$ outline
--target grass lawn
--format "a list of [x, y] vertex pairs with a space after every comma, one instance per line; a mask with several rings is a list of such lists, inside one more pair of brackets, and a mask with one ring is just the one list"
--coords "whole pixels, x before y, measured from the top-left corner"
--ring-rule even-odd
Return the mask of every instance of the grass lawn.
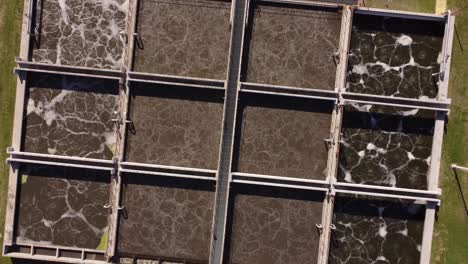
[[[6, 155], [6, 149], [11, 143], [11, 137], [13, 121], [13, 117], [15, 96], [16, 78], [12, 71], [15, 65], [14, 60], [19, 54], [20, 31], [21, 17], [23, 6], [23, 1], [17, 0], [0, 0], [0, 194], [0, 248], [3, 248], [3, 235], [5, 215], [5, 207], [8, 176], [8, 167], [5, 163]], [[11, 263], [9, 259], [0, 257], [0, 263], [4, 264]]]
[[[468, 89], [468, 8], [457, 14], [456, 21], [456, 28], [459, 36], [454, 38], [451, 70], [449, 94], [453, 101], [447, 129], [447, 133], [444, 139], [443, 160], [440, 179], [440, 185], [443, 190], [442, 201], [435, 230], [432, 259], [435, 264], [459, 264], [468, 263], [468, 213], [465, 207], [464, 201], [468, 203], [468, 173], [458, 172], [458, 178], [450, 168], [451, 163], [468, 166]], [[454, 12], [464, 6], [468, 6], [468, 0], [448, 0], [448, 8]]]
[[435, 0], [363, 0], [367, 7], [383, 8], [410, 11], [419, 12], [434, 13], [435, 7]]

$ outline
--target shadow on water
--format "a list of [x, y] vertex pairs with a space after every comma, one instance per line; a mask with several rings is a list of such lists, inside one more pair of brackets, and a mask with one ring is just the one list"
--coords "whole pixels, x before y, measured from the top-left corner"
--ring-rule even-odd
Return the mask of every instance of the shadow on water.
[[99, 94], [105, 94], [118, 95], [118, 80], [101, 79], [88, 77], [76, 76], [68, 76], [54, 74], [36, 73], [32, 73], [28, 75], [27, 84], [27, 88], [41, 88], [59, 90], [65, 90], [81, 92], [89, 92]]
[[343, 214], [364, 217], [379, 217], [379, 209], [383, 209], [382, 214], [382, 218], [388, 218], [406, 220], [415, 220], [424, 221], [426, 205], [417, 204], [410, 202], [389, 200], [388, 198], [380, 198], [382, 199], [359, 196], [359, 197], [348, 195], [344, 195], [336, 198], [335, 203], [334, 214]]
[[345, 110], [343, 118], [343, 129], [356, 129], [379, 130], [383, 130], [387, 132], [401, 132], [407, 134], [432, 135], [435, 122], [435, 117], [423, 116], [404, 116], [386, 113], [379, 113], [355, 111], [351, 111]]
[[195, 179], [182, 179], [170, 177], [161, 176], [153, 175], [131, 174], [126, 174], [123, 178], [123, 183], [124, 187], [130, 185], [138, 185], [159, 187], [168, 188], [187, 189], [191, 190], [208, 191], [215, 191], [215, 183], [210, 181], [211, 182], [202, 181]]
[[206, 102], [223, 103], [224, 99], [223, 99], [225, 91], [223, 90], [216, 90], [200, 89], [189, 87], [183, 87], [177, 86], [156, 84], [140, 83], [134, 83], [131, 88], [131, 99], [140, 96], [155, 97], [159, 97], [171, 99], [176, 99], [193, 101]]
[[[142, 83], [136, 83], [131, 86], [130, 95], [130, 102], [128, 107], [129, 119], [132, 120], [134, 110], [135, 101], [136, 97], [144, 96], [145, 97], [159, 97], [169, 99], [173, 99], [193, 101], [202, 102], [214, 103], [218, 103], [222, 104], [224, 100], [224, 91], [213, 91], [200, 89], [194, 90], [195, 88], [174, 86], [169, 85], [165, 85]], [[133, 122], [130, 122], [128, 126], [128, 130], [131, 134], [135, 135], [137, 131]]]
[[421, 20], [398, 18], [392, 18], [380, 16], [359, 14], [354, 16], [353, 23], [360, 31], [380, 31], [384, 30], [390, 33], [413, 34], [426, 37], [432, 36], [435, 37], [443, 37], [445, 29], [445, 21], [437, 21]]
[[62, 167], [58, 166], [40, 165], [25, 165], [20, 166], [20, 175], [25, 175], [37, 177], [45, 177], [51, 179], [60, 179], [80, 181], [90, 181], [100, 183], [110, 183], [110, 174], [108, 171], [100, 170], [96, 170], [77, 168]]
[[459, 191], [461, 197], [460, 197], [463, 203], [465, 211], [465, 213], [468, 217], [468, 208], [466, 200], [464, 194], [463, 188], [460, 181], [459, 176], [456, 169], [452, 169], [453, 172], [456, 180]]

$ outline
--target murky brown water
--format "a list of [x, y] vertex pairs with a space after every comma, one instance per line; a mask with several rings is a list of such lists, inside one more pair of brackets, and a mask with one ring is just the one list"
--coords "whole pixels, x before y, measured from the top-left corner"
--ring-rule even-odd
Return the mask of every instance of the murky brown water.
[[107, 230], [108, 210], [102, 207], [109, 202], [109, 191], [110, 173], [105, 171], [96, 171], [52, 166], [32, 165], [22, 165], [20, 172], [21, 185], [19, 191], [19, 202], [17, 221], [17, 241], [21, 243], [30, 243], [83, 248], [96, 249], [100, 243], [103, 236]]
[[227, 263], [246, 264], [254, 263], [259, 264], [277, 264], [316, 263], [317, 259], [319, 240], [319, 233], [315, 225], [321, 223], [323, 194], [308, 191], [272, 188], [268, 187], [241, 185], [235, 185], [231, 196], [230, 213], [231, 220], [229, 225], [226, 245]]
[[115, 155], [116, 147], [116, 129], [111, 119], [115, 117], [114, 113], [117, 109], [118, 82], [91, 78], [75, 77], [35, 73], [30, 75], [27, 83], [27, 92], [25, 112], [23, 147], [24, 151], [80, 157], [110, 159]]
[[424, 224], [425, 206], [396, 200], [371, 199], [363, 197], [358, 198], [344, 197], [338, 197], [335, 202], [334, 217], [334, 223], [337, 229], [332, 234], [329, 262], [331, 264], [379, 263], [392, 263], [417, 264], [419, 262]]
[[431, 75], [440, 71], [441, 53], [445, 22], [413, 20], [356, 14], [353, 19], [348, 70], [348, 81], [347, 88], [350, 92], [385, 95], [415, 98], [436, 97], [438, 92], [437, 82], [439, 77]]
[[227, 1], [183, 0], [141, 0], [139, 4], [139, 10], [137, 31], [141, 40], [137, 44], [135, 54], [135, 70], [137, 71], [216, 79], [225, 79], [227, 70], [230, 36], [230, 14], [231, 3]]
[[131, 89], [130, 119], [133, 123], [127, 134], [126, 159], [129, 161], [201, 168], [216, 169], [218, 164], [219, 142], [220, 141], [223, 110], [223, 92], [213, 91], [192, 90], [195, 88], [179, 88], [166, 86], [143, 84], [134, 84]]
[[405, 188], [427, 189], [427, 174], [429, 170], [435, 119], [434, 112], [414, 109], [398, 109], [391, 107], [355, 105], [346, 107], [343, 119], [342, 131], [343, 135], [340, 150], [338, 180], [347, 182], [356, 183], [381, 185]]
[[104, 0], [100, 1], [90, 0], [44, 0], [36, 2], [35, 29], [37, 34], [33, 37], [32, 60], [37, 62], [64, 65], [119, 69], [123, 64], [124, 42], [121, 32], [125, 30], [127, 18], [129, 0]]
[[271, 84], [331, 90], [335, 88], [336, 65], [333, 59], [332, 55], [339, 50], [339, 37], [341, 26], [341, 14], [335, 9], [291, 6], [287, 7], [279, 4], [258, 3], [252, 2], [251, 6], [250, 23], [246, 33], [246, 40], [244, 54], [243, 77], [246, 81]]
[[328, 153], [324, 140], [330, 136], [332, 103], [319, 101], [288, 98], [286, 101], [283, 97], [257, 95], [242, 96], [239, 103], [238, 122], [236, 129], [236, 150], [233, 170], [243, 172], [315, 179], [325, 179]]
[[179, 259], [179, 263], [185, 260], [208, 261], [210, 247], [214, 200], [214, 183], [183, 179], [178, 179], [148, 175], [142, 175], [124, 174], [123, 197], [122, 203], [125, 207], [125, 211], [120, 219], [118, 248], [120, 253], [150, 256], [154, 258], [171, 259]]

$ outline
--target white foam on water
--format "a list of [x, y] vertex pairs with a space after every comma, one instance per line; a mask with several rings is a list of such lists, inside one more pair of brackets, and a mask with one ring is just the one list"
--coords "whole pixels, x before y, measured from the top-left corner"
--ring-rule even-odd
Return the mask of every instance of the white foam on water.
[[398, 231], [396, 232], [403, 235], [404, 236], [408, 236], [408, 230], [406, 227], [404, 230]]
[[345, 174], [344, 180], [347, 182], [352, 182], [352, 176], [350, 172], [348, 171], [346, 171]]
[[429, 157], [425, 159], [427, 165], [430, 165], [431, 161], [431, 156], [429, 156]]
[[368, 70], [366, 65], [361, 63], [361, 64], [354, 65], [353, 70], [352, 68], [352, 72], [360, 75], [369, 74]]
[[34, 100], [30, 99], [28, 99], [27, 110], [27, 115], [29, 115], [31, 113], [35, 112], [35, 108], [36, 109]]
[[69, 24], [69, 20], [68, 13], [67, 11], [68, 7], [66, 3], [66, 0], [58, 0], [58, 3], [60, 7], [61, 11], [61, 16], [64, 23], [68, 25]]
[[372, 105], [368, 104], [364, 105], [356, 103], [351, 103], [351, 106], [359, 111], [365, 112], [369, 112], [372, 107]]
[[406, 35], [402, 34], [404, 35], [401, 35], [401, 36], [396, 39], [398, 40], [396, 40], [399, 45], [405, 46], [409, 46], [413, 43], [413, 39], [410, 36]]
[[57, 149], [55, 148], [48, 148], [47, 150], [49, 154], [53, 154], [52, 155], [56, 153], [57, 151]]
[[419, 111], [419, 109], [413, 109], [411, 110], [403, 111], [399, 111], [400, 114], [404, 116], [412, 116], [416, 115]]
[[443, 57], [442, 52], [439, 52], [437, 60], [437, 63], [440, 64], [442, 63], [444, 58]]
[[376, 260], [379, 261], [387, 261], [387, 259], [383, 256], [378, 256]]
[[386, 224], [381, 224], [383, 225], [380, 225], [378, 233], [379, 233], [379, 237], [380, 236], [383, 238], [385, 238], [388, 232], [387, 233], [387, 228]]
[[396, 187], [397, 179], [396, 181], [396, 176], [391, 172], [389, 173], [388, 173], [387, 177], [384, 181], [384, 183], [386, 183], [392, 187]]
[[368, 143], [367, 146], [367, 150], [374, 150], [378, 148], [372, 143]]

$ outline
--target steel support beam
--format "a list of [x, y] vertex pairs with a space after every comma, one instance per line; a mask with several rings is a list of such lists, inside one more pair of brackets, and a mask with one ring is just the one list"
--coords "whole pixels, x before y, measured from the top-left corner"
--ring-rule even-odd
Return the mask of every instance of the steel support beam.
[[430, 264], [432, 243], [433, 239], [433, 233], [436, 214], [437, 208], [440, 203], [435, 202], [431, 202], [427, 204], [426, 208], [424, 224], [422, 242], [421, 251], [420, 264]]
[[223, 264], [223, 259], [229, 195], [231, 170], [233, 151], [235, 128], [240, 81], [241, 64], [245, 31], [247, 19], [248, 9], [250, 0], [234, 0], [233, 21], [231, 31], [229, 61], [227, 74], [226, 91], [223, 119], [223, 126], [221, 140], [219, 162], [218, 166], [215, 204], [213, 220], [213, 234], [211, 243], [210, 258], [209, 264]]
[[455, 27], [455, 16], [452, 15], [450, 9], [446, 15], [446, 26], [444, 36], [442, 51], [442, 62], [440, 67], [439, 82], [438, 86], [439, 88], [439, 93], [438, 95], [439, 99], [444, 99], [448, 97], [448, 89], [451, 63], [453, 42]]
[[378, 104], [392, 106], [396, 106], [408, 108], [413, 108], [426, 109], [438, 111], [448, 111], [452, 100], [446, 98], [440, 99], [418, 99], [398, 97], [391, 97], [379, 95], [366, 94], [362, 94], [346, 92], [342, 92], [340, 95], [344, 101], [353, 102], [365, 103], [372, 104]]
[[180, 178], [198, 179], [207, 180], [216, 180], [216, 170], [211, 170], [195, 168], [160, 165], [147, 164], [141, 163], [125, 162], [121, 162], [119, 168], [119, 172], [132, 173], [152, 175], [169, 176]]
[[261, 2], [274, 3], [288, 5], [297, 5], [301, 6], [318, 7], [337, 8], [345, 4], [331, 3], [324, 2], [309, 0], [311, 1], [291, 0], [261, 0]]
[[279, 187], [284, 188], [288, 188], [304, 190], [321, 191], [326, 192], [329, 190], [328, 188], [311, 186], [307, 186], [295, 184], [274, 183], [273, 182], [263, 181], [239, 180], [241, 179], [232, 179], [232, 183], [247, 184], [261, 186]]
[[[340, 38], [339, 63], [337, 69], [335, 87], [335, 91], [338, 95], [339, 100], [341, 100], [340, 95], [345, 89], [346, 81], [348, 57], [348, 52], [350, 43], [353, 15], [352, 8], [348, 6], [343, 8]], [[327, 178], [330, 185], [329, 188], [336, 182], [336, 176], [338, 167], [338, 163], [341, 131], [343, 114], [343, 108], [340, 102], [334, 106], [332, 125], [330, 134], [331, 142], [331, 146], [329, 152], [327, 168]], [[318, 264], [326, 264], [328, 261], [331, 232], [331, 226], [333, 219], [334, 201], [334, 197], [329, 191], [326, 200], [326, 205], [323, 212], [324, 216], [324, 221], [321, 242], [318, 255]]]
[[[126, 25], [127, 43], [124, 52], [125, 73], [123, 82], [120, 83], [119, 96], [119, 115], [117, 119], [118, 132], [117, 139], [117, 155], [119, 164], [117, 169], [120, 169], [120, 161], [123, 161], [126, 141], [127, 123], [123, 120], [126, 120], [128, 115], [129, 101], [129, 71], [133, 66], [133, 59], [134, 53], [136, 25], [137, 21], [139, 0], [130, 0], [129, 5], [129, 13], [127, 27]], [[117, 262], [116, 257], [118, 231], [118, 227], [121, 204], [121, 198], [122, 176], [119, 170], [114, 176], [111, 184], [110, 211], [111, 209], [111, 214], [109, 218], [109, 230], [108, 242], [106, 250], [107, 261], [113, 260]]]
[[291, 87], [287, 86], [271, 85], [263, 84], [252, 83], [242, 82], [240, 86], [240, 92], [252, 93], [273, 95], [293, 97], [315, 99], [323, 100], [327, 100], [338, 101], [338, 93], [333, 91], [316, 89], [300, 88]]
[[129, 80], [133, 82], [138, 82], [153, 83], [166, 85], [201, 88], [224, 90], [225, 88], [225, 80], [208, 79], [204, 78], [186, 77], [172, 75], [168, 75], [149, 73], [142, 73], [129, 71]]
[[238, 172], [232, 172], [231, 175], [232, 175], [232, 179], [243, 179], [250, 178], [262, 180], [273, 181], [278, 181], [295, 183], [307, 185], [305, 184], [329, 185], [327, 180], [319, 180], [303, 178], [297, 178], [282, 176], [277, 176], [261, 174], [246, 173]]
[[451, 164], [451, 168], [455, 170], [456, 169], [461, 170], [467, 172], [468, 172], [468, 167], [465, 167], [454, 164]]
[[37, 72], [55, 74], [87, 77], [94, 78], [107, 79], [111, 79], [120, 80], [125, 73], [124, 71], [113, 70], [83, 67], [73, 66], [58, 65], [54, 64], [49, 64], [33, 62], [25, 61], [24, 62], [22, 58], [18, 58], [15, 62], [19, 65], [15, 69], [16, 72]]
[[371, 190], [377, 192], [388, 192], [401, 193], [419, 195], [424, 195], [437, 196], [441, 195], [441, 191], [440, 189], [434, 190], [420, 190], [416, 189], [402, 188], [386, 186], [370, 185], [362, 184], [348, 183], [340, 182], [336, 182], [332, 185], [336, 188], [349, 189], [361, 189], [366, 190], [364, 189]]
[[374, 192], [364, 191], [347, 190], [341, 189], [332, 189], [335, 193], [339, 193], [356, 195], [360, 195], [374, 197], [382, 197], [387, 198], [400, 199], [416, 201], [420, 201], [431, 202], [435, 203], [440, 204], [441, 200], [437, 198], [433, 198], [422, 196], [411, 196], [407, 195], [387, 194]]
[[355, 13], [358, 14], [373, 15], [380, 16], [393, 17], [409, 19], [423, 20], [442, 21], [445, 19], [443, 15], [439, 15], [427, 13], [413, 12], [397, 10], [384, 9], [372, 8], [362, 7], [358, 7], [356, 8], [355, 9]]
[[340, 38], [338, 56], [339, 62], [337, 67], [335, 85], [335, 92], [340, 93], [345, 91], [346, 81], [348, 62], [348, 55], [351, 38], [352, 27], [353, 15], [353, 10], [349, 6], [343, 8], [340, 34]]

